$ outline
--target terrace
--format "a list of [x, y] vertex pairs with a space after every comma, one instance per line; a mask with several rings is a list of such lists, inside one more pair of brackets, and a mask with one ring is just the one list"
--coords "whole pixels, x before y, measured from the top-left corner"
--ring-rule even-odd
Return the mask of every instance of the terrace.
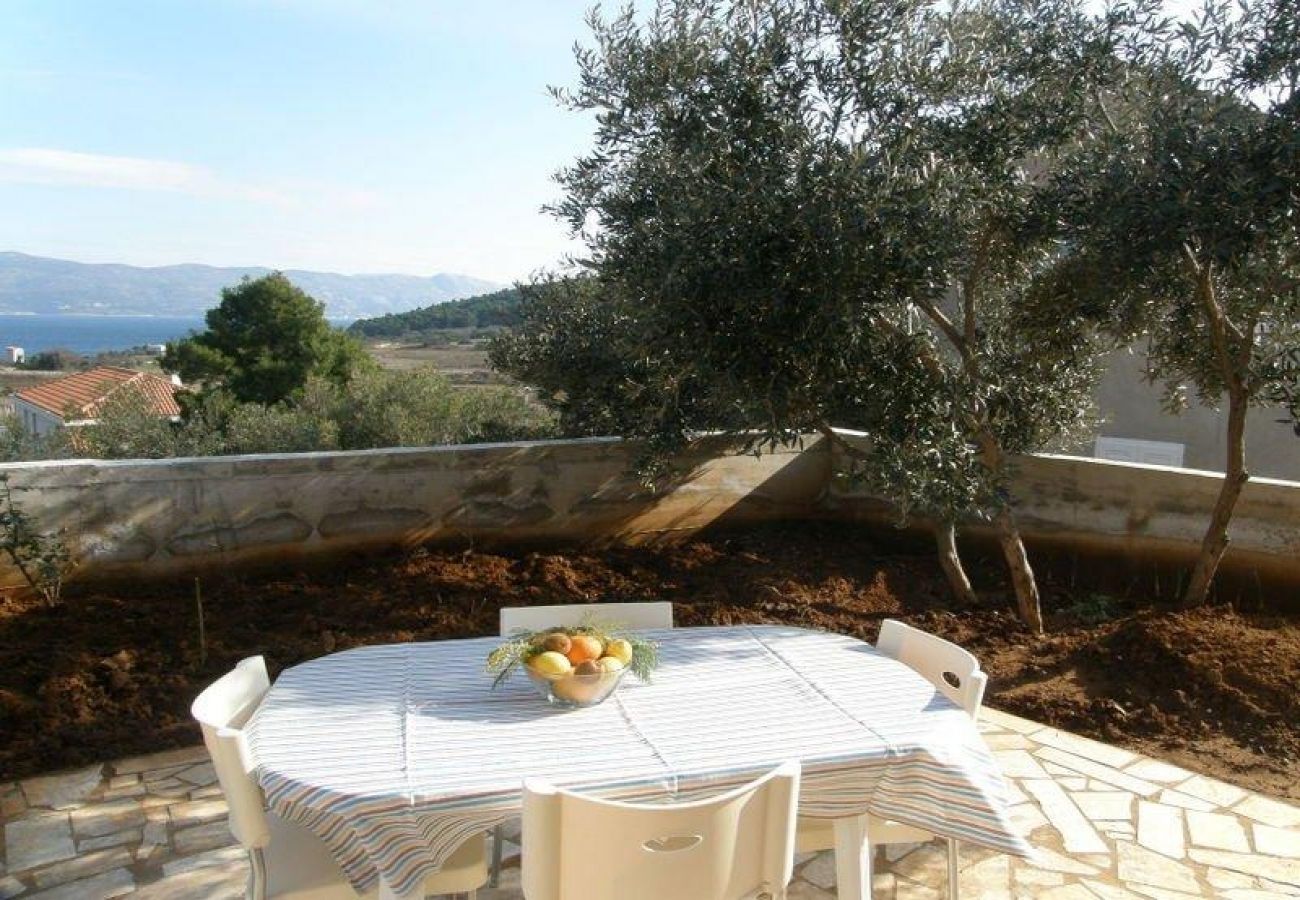
[[[843, 461], [812, 439], [756, 459], [702, 443], [672, 489], [650, 495], [626, 475], [629, 450], [613, 440], [191, 460], [14, 464], [6, 468], [18, 497], [43, 522], [75, 533], [96, 598], [108, 597], [122, 578], [168, 585], [196, 573], [317, 565], [409, 545], [668, 545], [727, 528], [796, 521], [884, 540], [890, 533], [886, 508], [842, 478]], [[998, 711], [997, 672], [980, 728], [1009, 782], [1014, 822], [1038, 853], [1027, 862], [967, 846], [961, 856], [962, 896], [1076, 898], [1264, 897], [1300, 895], [1300, 808], [1282, 801], [1284, 776], [1263, 793], [1203, 774], [1193, 745], [1177, 762]], [[128, 759], [88, 746], [73, 749], [102, 763], [0, 780], [4, 836], [0, 897], [217, 897], [242, 895], [248, 865], [226, 826], [227, 806], [194, 730], [168, 731], [167, 749], [145, 747]], [[1019, 463], [1021, 509], [1034, 551], [1134, 578], [1179, 560], [1190, 548], [1217, 481], [1210, 474], [1059, 457], [1031, 457]], [[1256, 480], [1247, 487], [1236, 522], [1231, 577], [1258, 601], [1271, 585], [1294, 582], [1300, 485]], [[885, 847], [876, 862], [875, 898], [942, 897], [946, 875], [941, 844]], [[835, 865], [828, 853], [798, 857], [791, 898], [835, 897]], [[518, 831], [508, 831], [502, 882], [480, 898], [518, 898]], [[214, 630], [224, 655], [263, 652], [265, 637], [238, 648], [229, 633]], [[764, 620], [800, 619], [779, 603], [748, 611]], [[250, 614], [234, 602], [214, 614], [227, 619]], [[483, 624], [466, 613], [464, 633], [482, 632]], [[330, 639], [304, 655], [322, 655], [334, 646]], [[385, 639], [356, 634], [350, 644]], [[196, 650], [188, 635], [178, 653]]]
[[[1014, 818], [1039, 855], [1030, 863], [970, 847], [963, 850], [961, 875], [962, 896], [974, 900], [1029, 897], [1063, 900], [1212, 897], [1252, 900], [1300, 894], [1300, 808], [1182, 768], [990, 709], [982, 715], [981, 731], [1002, 765], [1011, 790]], [[227, 809], [204, 748], [196, 747], [137, 757], [0, 786], [6, 826], [6, 868], [0, 882], [2, 897], [78, 898], [123, 896], [175, 900], [242, 896], [248, 872], [245, 852], [235, 844], [226, 824]], [[889, 846], [877, 862], [874, 896], [878, 900], [922, 900], [943, 896], [946, 874], [943, 847], [931, 844]], [[825, 900], [835, 896], [835, 868], [830, 853], [799, 855], [791, 900]], [[523, 896], [518, 889], [518, 830], [509, 830], [499, 888], [479, 891], [482, 900], [514, 900]]]

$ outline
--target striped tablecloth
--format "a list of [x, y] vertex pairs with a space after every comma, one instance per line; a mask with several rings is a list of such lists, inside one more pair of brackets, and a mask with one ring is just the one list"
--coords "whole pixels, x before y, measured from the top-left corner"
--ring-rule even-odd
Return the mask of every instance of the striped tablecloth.
[[609, 700], [596, 707], [572, 711], [549, 707], [522, 674], [493, 692], [483, 663], [496, 638], [367, 647], [328, 656], [285, 670], [247, 726], [257, 775], [272, 811], [311, 830], [327, 843], [357, 890], [369, 890], [381, 875], [399, 893], [409, 891], [442, 863], [461, 842], [520, 813], [522, 778], [539, 777], [564, 786], [622, 798], [682, 798], [720, 790], [752, 779], [788, 759], [803, 763], [800, 814], [830, 818], [870, 812], [1000, 851], [1026, 856], [1030, 850], [1009, 824], [1002, 774], [970, 719], [917, 674], [853, 638], [781, 626], [668, 629], [647, 634], [661, 644], [661, 665], [650, 685], [628, 676]]

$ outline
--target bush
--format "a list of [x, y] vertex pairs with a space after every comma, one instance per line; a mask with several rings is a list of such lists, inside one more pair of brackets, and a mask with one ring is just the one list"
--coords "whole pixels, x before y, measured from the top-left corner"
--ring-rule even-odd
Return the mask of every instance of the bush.
[[301, 452], [507, 441], [556, 436], [555, 417], [510, 387], [457, 387], [433, 368], [402, 372], [368, 371], [339, 386], [322, 378], [310, 378], [299, 398], [275, 404], [241, 403], [222, 390], [183, 396], [184, 420], [175, 422], [155, 416], [141, 396], [127, 392], [112, 396], [95, 423], [38, 437], [25, 429], [15, 416], [0, 421], [0, 462], [60, 458], [72, 456], [121, 459]]
[[228, 454], [309, 452], [338, 449], [338, 424], [322, 417], [310, 410], [279, 405], [270, 407], [257, 404], [240, 404], [232, 410], [225, 424], [222, 452]]
[[318, 418], [331, 420], [337, 425], [338, 446], [345, 449], [432, 445], [534, 438], [554, 433], [550, 415], [531, 406], [518, 392], [507, 388], [456, 388], [447, 378], [431, 368], [400, 372], [379, 370], [358, 375], [341, 388], [320, 381], [309, 385], [300, 406]]

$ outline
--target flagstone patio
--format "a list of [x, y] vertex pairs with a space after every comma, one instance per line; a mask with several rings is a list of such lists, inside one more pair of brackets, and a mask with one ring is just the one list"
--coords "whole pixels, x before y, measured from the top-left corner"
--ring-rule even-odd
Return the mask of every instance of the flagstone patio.
[[[980, 725], [1009, 778], [1015, 820], [1039, 852], [1032, 864], [967, 846], [962, 851], [963, 898], [1042, 898], [1046, 900], [1104, 900], [1220, 897], [1242, 900], [1300, 896], [1300, 808], [1124, 750], [986, 709]], [[202, 746], [130, 759], [0, 786], [0, 819], [4, 824], [3, 855], [0, 859], [0, 899], [25, 898], [92, 900], [128, 895], [143, 900], [243, 897], [247, 863], [226, 827], [226, 807]], [[880, 900], [928, 900], [945, 896], [945, 857], [938, 843], [884, 848], [878, 857], [874, 896]], [[834, 864], [829, 854], [800, 856], [790, 900], [824, 900], [835, 896]], [[505, 846], [508, 862], [499, 888], [479, 891], [480, 900], [519, 899], [517, 844]]]

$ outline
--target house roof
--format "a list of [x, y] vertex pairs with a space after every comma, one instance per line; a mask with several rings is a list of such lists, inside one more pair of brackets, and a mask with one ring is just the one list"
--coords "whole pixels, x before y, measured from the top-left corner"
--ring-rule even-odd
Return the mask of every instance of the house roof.
[[124, 390], [137, 392], [159, 416], [175, 417], [182, 413], [175, 396], [179, 388], [167, 379], [150, 373], [113, 366], [100, 366], [17, 391], [15, 397], [58, 416], [66, 421], [95, 418], [110, 397]]

